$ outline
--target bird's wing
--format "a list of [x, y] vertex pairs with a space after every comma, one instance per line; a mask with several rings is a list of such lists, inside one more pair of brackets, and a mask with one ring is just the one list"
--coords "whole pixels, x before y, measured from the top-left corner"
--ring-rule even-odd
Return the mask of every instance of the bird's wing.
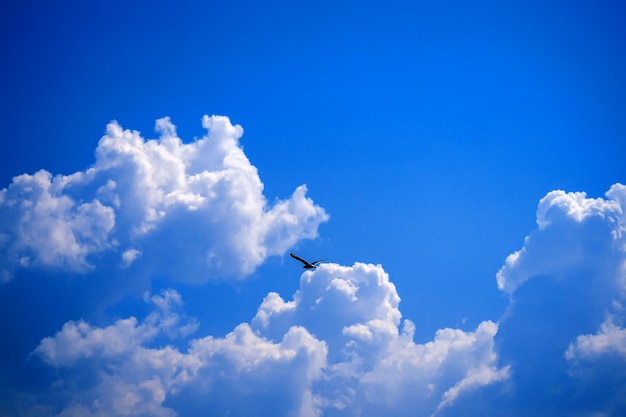
[[292, 253], [290, 253], [290, 256], [295, 259], [299, 260], [301, 262], [306, 265], [310, 265], [307, 261], [300, 257]]
[[327, 258], [323, 259], [317, 260], [311, 263], [311, 264], [315, 266], [316, 265], [319, 263], [326, 261], [329, 258]]

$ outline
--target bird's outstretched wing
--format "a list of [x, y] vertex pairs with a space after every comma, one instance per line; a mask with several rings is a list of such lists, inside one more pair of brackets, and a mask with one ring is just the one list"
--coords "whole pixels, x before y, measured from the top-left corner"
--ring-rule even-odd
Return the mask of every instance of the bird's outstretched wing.
[[325, 261], [325, 259], [317, 260], [311, 263], [310, 263], [304, 259], [292, 253], [289, 253], [291, 257], [298, 260], [304, 264], [303, 268], [308, 269], [316, 269], [317, 265], [318, 264], [324, 261]]
[[295, 259], [296, 259], [301, 262], [306, 266], [307, 265], [313, 265], [311, 264], [302, 258], [292, 253], [290, 253], [290, 256]]

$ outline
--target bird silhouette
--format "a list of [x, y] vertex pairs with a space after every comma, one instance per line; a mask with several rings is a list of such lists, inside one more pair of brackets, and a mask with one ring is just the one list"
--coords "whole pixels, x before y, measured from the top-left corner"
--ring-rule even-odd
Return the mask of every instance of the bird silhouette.
[[320, 263], [326, 260], [326, 259], [317, 260], [313, 262], [309, 262], [302, 258], [290, 252], [290, 256], [295, 259], [303, 263], [303, 268], [308, 269], [316, 269], [319, 263]]

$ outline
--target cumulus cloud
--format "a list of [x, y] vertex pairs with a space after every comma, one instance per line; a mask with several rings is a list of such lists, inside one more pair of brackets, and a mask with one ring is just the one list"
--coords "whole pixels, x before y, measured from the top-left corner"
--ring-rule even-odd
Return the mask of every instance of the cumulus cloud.
[[140, 323], [135, 317], [118, 320], [113, 325], [103, 328], [94, 327], [83, 321], [65, 323], [62, 328], [55, 336], [44, 338], [34, 352], [47, 363], [54, 366], [73, 366], [82, 359], [91, 358], [108, 359], [127, 355], [135, 351], [145, 343], [155, 338], [159, 333], [163, 333], [172, 338], [180, 336], [187, 336], [197, 329], [199, 323], [194, 319], [188, 319], [178, 311], [182, 305], [182, 300], [179, 294], [173, 290], [167, 290], [158, 295], [150, 297], [146, 296], [146, 302], [153, 304], [156, 309]]
[[[325, 344], [314, 339], [304, 328], [293, 327], [278, 344], [259, 338], [246, 324], [241, 324], [224, 338], [206, 337], [192, 341], [187, 352], [183, 353], [170, 346], [149, 348], [146, 343], [160, 330], [160, 326], [144, 322], [139, 324], [134, 320], [121, 320], [103, 330], [82, 323], [65, 325], [54, 337], [44, 339], [35, 352], [45, 361], [58, 367], [62, 378], [53, 385], [53, 394], [67, 397], [58, 416], [111, 416], [154, 415], [158, 416], [195, 415], [202, 410], [217, 415], [247, 415], [246, 410], [254, 409], [255, 403], [266, 396], [262, 411], [273, 406], [280, 414], [309, 415], [311, 397], [307, 395], [307, 385], [319, 372], [324, 363]], [[75, 347], [65, 352], [69, 342], [75, 342]], [[77, 333], [76, 327], [83, 327]], [[62, 357], [56, 354], [62, 350]], [[171, 404], [165, 403], [171, 397]]]
[[249, 161], [238, 142], [244, 130], [221, 116], [204, 116], [202, 123], [209, 133], [190, 143], [183, 143], [168, 117], [156, 122], [160, 138], [147, 140], [136, 131], [123, 129], [116, 121], [110, 123], [96, 150], [96, 163], [87, 170], [64, 176], [42, 170], [32, 175], [19, 175], [7, 188], [0, 190], [0, 257], [3, 266], [0, 279], [7, 282], [18, 267], [41, 266], [83, 272], [94, 269], [97, 256], [116, 254], [119, 266], [141, 265], [171, 274], [185, 264], [186, 275], [177, 278], [200, 283], [214, 277], [244, 277], [252, 273], [268, 256], [280, 254], [300, 240], [316, 237], [319, 225], [328, 220], [328, 215], [307, 196], [305, 185], [299, 186], [289, 198], [269, 205], [263, 193], [263, 186], [256, 169]]
[[497, 274], [497, 282], [500, 289], [508, 294], [512, 293], [529, 278], [540, 275], [549, 275], [565, 278], [572, 272], [580, 269], [591, 263], [596, 266], [601, 258], [611, 254], [613, 249], [623, 252], [623, 236], [626, 226], [624, 219], [624, 202], [625, 186], [616, 183], [606, 195], [609, 199], [595, 198], [587, 198], [584, 192], [567, 193], [561, 190], [553, 191], [540, 200], [537, 212], [537, 220], [538, 228], [526, 238], [523, 248], [508, 256], [504, 265]]
[[[165, 290], [158, 295], [145, 297], [155, 310], [141, 321], [134, 317], [119, 320], [107, 327], [99, 328], [82, 321], [66, 323], [54, 336], [43, 339], [32, 354], [57, 369], [60, 377], [51, 387], [48, 401], [52, 403], [46, 414], [39, 410], [40, 415], [77, 416], [123, 416], [136, 415], [173, 416], [177, 414], [162, 405], [168, 391], [177, 380], [186, 377], [178, 370], [184, 355], [168, 345], [160, 348], [146, 347], [161, 335], [171, 338], [184, 337], [195, 331], [198, 325], [196, 319], [186, 317], [181, 311], [182, 300], [175, 290]], [[60, 413], [54, 412], [55, 408], [61, 409]]]
[[[104, 205], [97, 199], [86, 202], [77, 202], [68, 195], [64, 194], [63, 190], [70, 181], [81, 179], [82, 173], [69, 177], [52, 177], [50, 173], [42, 170], [32, 175], [25, 174], [14, 178], [12, 185], [7, 189], [0, 190], [0, 209], [1, 245], [3, 265], [9, 265], [26, 267], [33, 263], [67, 267], [78, 270], [83, 270], [93, 267], [87, 260], [87, 256], [109, 248], [112, 244], [109, 237], [115, 224], [115, 212], [111, 207]], [[2, 273], [5, 281], [9, 278], [10, 271], [5, 269]]]
[[489, 400], [491, 412], [483, 410], [483, 415], [498, 414], [497, 410], [511, 410], [508, 415], [619, 415], [625, 409], [626, 373], [616, 371], [626, 368], [626, 340], [622, 324], [626, 318], [624, 309], [626, 260], [626, 187], [615, 183], [603, 198], [588, 198], [584, 192], [550, 191], [539, 203], [537, 211], [537, 228], [526, 237], [522, 248], [509, 256], [497, 275], [497, 282], [500, 289], [511, 297], [511, 304], [503, 318], [496, 339], [501, 364], [510, 366], [511, 377], [507, 384], [506, 394]]
[[466, 332], [456, 329], [443, 329], [437, 332], [433, 341], [425, 344], [417, 344], [413, 342], [414, 323], [409, 320], [402, 320], [396, 288], [380, 265], [357, 263], [350, 267], [328, 264], [323, 265], [313, 272], [305, 272], [301, 278], [300, 287], [291, 301], [284, 301], [277, 293], [267, 295], [251, 324], [261, 334], [269, 338], [277, 338], [296, 322], [327, 343], [329, 348], [328, 365], [322, 379], [315, 383], [316, 397], [324, 415], [379, 415], [386, 412], [395, 415], [429, 415], [453, 402], [462, 392], [506, 378], [507, 368], [497, 368], [493, 340], [498, 325], [490, 321], [482, 322], [474, 332]]
[[[242, 323], [224, 337], [207, 336], [189, 340], [186, 352], [169, 345], [154, 345], [158, 334], [185, 338], [189, 333], [186, 328], [196, 323], [180, 314], [181, 297], [172, 289], [146, 299], [156, 310], [141, 321], [135, 318], [120, 319], [108, 327], [98, 328], [82, 321], [66, 323], [58, 333], [41, 341], [33, 354], [54, 367], [64, 376], [53, 385], [68, 395], [59, 415], [197, 415], [209, 412], [213, 415], [374, 416], [386, 412], [398, 416], [433, 415], [453, 404], [466, 393], [508, 377], [508, 368], [498, 368], [493, 344], [498, 325], [487, 320], [470, 332], [453, 329], [441, 329], [430, 343], [416, 344], [413, 340], [414, 324], [408, 320], [402, 321], [396, 289], [381, 266], [358, 263], [350, 267], [328, 264], [302, 275], [299, 289], [289, 302], [276, 293], [268, 293], [250, 323]], [[72, 386], [72, 396], [66, 393]]]
[[619, 327], [613, 323], [613, 320], [610, 316], [601, 326], [597, 334], [582, 335], [578, 336], [574, 342], [570, 344], [565, 354], [567, 359], [571, 360], [595, 357], [602, 355], [614, 353], [626, 359], [626, 329]]

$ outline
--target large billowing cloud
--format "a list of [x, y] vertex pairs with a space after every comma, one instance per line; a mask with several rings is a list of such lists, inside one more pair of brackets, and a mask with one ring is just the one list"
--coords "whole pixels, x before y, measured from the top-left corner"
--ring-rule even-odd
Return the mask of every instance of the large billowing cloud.
[[399, 307], [399, 297], [393, 284], [380, 266], [357, 263], [351, 267], [324, 265], [313, 273], [305, 273], [301, 280], [300, 289], [291, 301], [285, 302], [276, 293], [269, 293], [251, 324], [262, 334], [275, 339], [294, 323], [300, 324], [327, 342], [329, 349], [329, 364], [324, 378], [316, 383], [318, 402], [324, 409], [324, 415], [349, 415], [374, 416], [389, 412], [393, 415], [428, 415], [452, 403], [461, 392], [506, 378], [507, 368], [499, 369], [495, 366], [496, 356], [493, 347], [493, 339], [498, 325], [489, 321], [481, 323], [474, 332], [466, 332], [456, 329], [443, 329], [437, 332], [433, 341], [425, 344], [414, 344], [413, 339], [414, 324], [409, 320], [402, 321]]
[[551, 191], [539, 203], [537, 213], [538, 228], [527, 236], [521, 249], [509, 256], [497, 275], [499, 289], [511, 296], [511, 304], [502, 321], [496, 339], [501, 366], [510, 365], [511, 377], [504, 386], [483, 389], [482, 410], [472, 408], [478, 401], [458, 405], [483, 415], [530, 415], [621, 416], [626, 409], [626, 260], [626, 187], [615, 183], [606, 194], [606, 198], [589, 198], [582, 192]]
[[626, 230], [625, 215], [626, 186], [615, 184], [607, 194], [608, 199], [596, 198], [587, 198], [584, 192], [567, 193], [561, 190], [549, 192], [539, 203], [537, 214], [538, 229], [528, 236], [522, 249], [510, 255], [497, 275], [498, 286], [503, 292], [512, 293], [528, 279], [541, 275], [549, 275], [561, 279], [565, 279], [583, 268], [607, 268], [598, 274], [598, 279], [608, 280], [617, 285], [616, 277], [619, 272], [614, 270], [619, 265], [624, 253], [623, 243]]
[[96, 150], [96, 161], [92, 168], [66, 176], [53, 176], [44, 169], [32, 175], [26, 174], [15, 177], [11, 185], [0, 191], [0, 282], [9, 280], [17, 267], [42, 266], [84, 272], [96, 268], [98, 257], [112, 257], [120, 269], [139, 262], [143, 267], [167, 273], [177, 271], [184, 265], [185, 275], [175, 274], [177, 278], [199, 283], [215, 277], [246, 277], [270, 255], [280, 254], [301, 239], [316, 237], [319, 224], [329, 219], [325, 211], [306, 197], [306, 186], [299, 186], [289, 199], [268, 206], [256, 168], [249, 162], [238, 142], [243, 132], [240, 126], [231, 124], [227, 117], [205, 115], [202, 122], [209, 134], [190, 143], [184, 143], [177, 137], [175, 127], [167, 117], [156, 121], [160, 139], [146, 141], [138, 132], [124, 129], [115, 122], [110, 123]]
[[450, 328], [438, 331], [433, 341], [422, 345], [413, 342], [414, 324], [407, 320], [402, 321], [396, 289], [380, 266], [357, 263], [350, 268], [328, 263], [314, 272], [305, 272], [293, 300], [285, 301], [276, 293], [268, 294], [250, 323], [242, 323], [222, 339], [209, 336], [191, 339], [185, 352], [167, 343], [154, 344], [158, 336], [183, 337], [195, 328], [194, 322], [182, 317], [178, 310], [182, 301], [173, 289], [148, 299], [158, 308], [142, 321], [132, 318], [122, 319], [105, 328], [98, 328], [83, 322], [68, 322], [54, 336], [43, 339], [33, 354], [55, 368], [62, 377], [55, 383], [58, 416], [176, 415], [210, 415], [376, 416], [384, 413], [400, 416], [431, 415], [453, 404], [459, 396], [508, 377], [508, 368], [497, 368], [494, 340], [498, 325], [488, 321], [481, 323], [473, 333]]

